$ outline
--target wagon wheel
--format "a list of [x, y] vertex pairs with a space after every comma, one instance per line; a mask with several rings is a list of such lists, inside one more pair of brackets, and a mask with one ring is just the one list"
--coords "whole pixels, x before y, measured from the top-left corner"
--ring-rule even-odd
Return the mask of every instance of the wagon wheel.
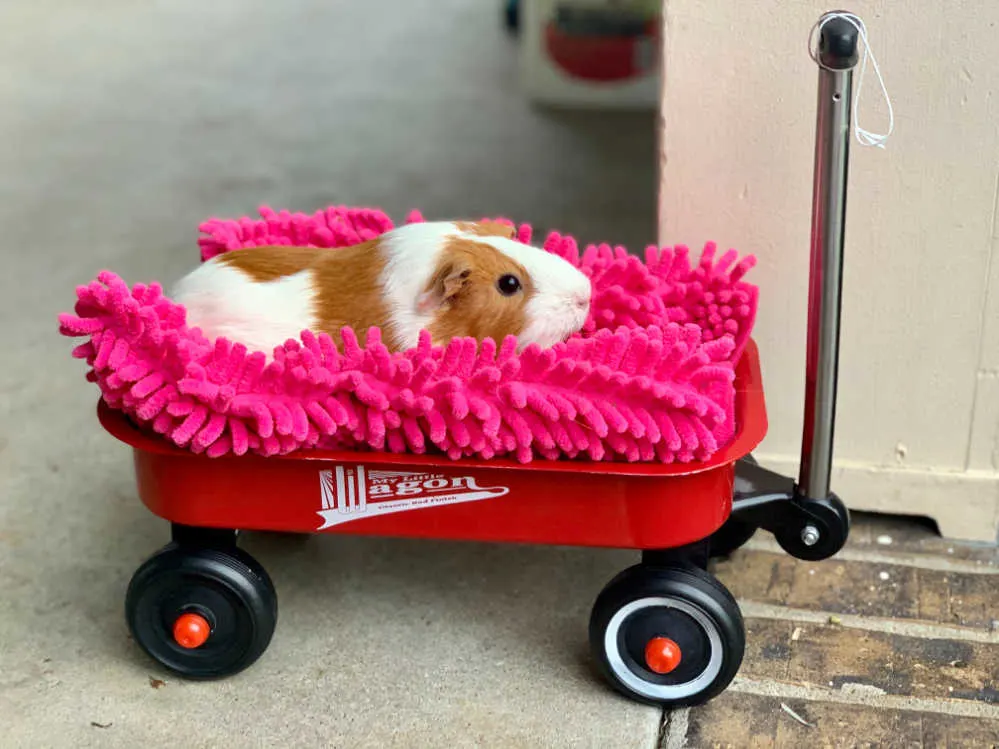
[[721, 528], [710, 537], [710, 556], [715, 557], [727, 557], [747, 543], [756, 532], [757, 528], [753, 525], [737, 519], [730, 517]]
[[[730, 555], [749, 541], [757, 530], [756, 526], [731, 515], [722, 526], [710, 538], [710, 556], [715, 557], [726, 557]], [[749, 453], [742, 460], [757, 466], [758, 461]]]
[[701, 704], [721, 692], [733, 679], [742, 661], [745, 644], [744, 626], [738, 606], [726, 588], [710, 574], [690, 565], [663, 567], [637, 565], [626, 570], [611, 581], [598, 596], [592, 611], [589, 628], [591, 650], [602, 673], [617, 690], [637, 701], [674, 707]]
[[269, 645], [277, 620], [277, 598], [272, 582], [264, 569], [248, 554], [237, 548], [225, 550], [183, 547], [171, 543], [141, 565], [131, 580], [126, 597], [126, 618], [135, 641], [153, 658], [166, 668], [188, 678], [217, 678], [237, 673], [255, 662]]
[[788, 523], [774, 530], [774, 537], [783, 550], [798, 559], [814, 561], [826, 559], [836, 554], [845, 544], [849, 537], [850, 519], [848, 510], [839, 498], [833, 495], [828, 500], [803, 500], [802, 505], [809, 515], [798, 523]]

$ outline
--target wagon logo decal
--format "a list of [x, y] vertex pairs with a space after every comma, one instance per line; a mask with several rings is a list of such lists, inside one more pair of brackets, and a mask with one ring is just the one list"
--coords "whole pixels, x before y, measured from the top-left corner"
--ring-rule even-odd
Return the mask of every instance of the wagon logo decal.
[[508, 487], [480, 487], [473, 476], [446, 476], [439, 473], [425, 472], [371, 470], [360, 465], [338, 467], [319, 471], [322, 508], [318, 513], [323, 522], [318, 531], [358, 519], [446, 505], [477, 501], [505, 495], [510, 491]]

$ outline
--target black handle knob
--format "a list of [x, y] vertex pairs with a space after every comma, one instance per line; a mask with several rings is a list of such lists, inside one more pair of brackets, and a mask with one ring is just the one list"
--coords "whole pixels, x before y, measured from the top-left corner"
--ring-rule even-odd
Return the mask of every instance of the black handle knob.
[[837, 70], [845, 70], [854, 67], [859, 60], [858, 47], [859, 31], [855, 23], [841, 17], [834, 17], [821, 25], [818, 47], [818, 59], [821, 65], [827, 68]]

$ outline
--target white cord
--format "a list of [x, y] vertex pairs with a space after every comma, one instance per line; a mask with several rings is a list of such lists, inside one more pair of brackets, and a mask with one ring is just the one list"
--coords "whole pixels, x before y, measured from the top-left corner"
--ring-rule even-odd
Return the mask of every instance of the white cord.
[[[823, 16], [812, 28], [809, 38], [809, 54], [816, 63], [822, 65], [817, 56], [816, 35], [820, 33], [825, 24], [834, 19], [844, 19], [856, 28], [865, 48], [858, 76], [854, 105], [854, 128], [857, 139], [862, 145], [883, 148], [894, 130], [894, 118], [892, 104], [876, 58], [870, 48], [866, 27], [863, 21], [853, 13], [843, 12], [835, 12]], [[869, 59], [877, 77], [888, 111], [888, 132], [881, 134], [868, 131], [859, 125], [859, 105], [868, 59]]]

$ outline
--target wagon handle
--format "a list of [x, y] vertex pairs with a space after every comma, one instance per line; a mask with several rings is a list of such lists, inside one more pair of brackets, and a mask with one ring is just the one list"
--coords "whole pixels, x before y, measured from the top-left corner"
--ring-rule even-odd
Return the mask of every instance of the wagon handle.
[[806, 382], [802, 444], [797, 493], [805, 498], [822, 500], [830, 496], [837, 384], [846, 199], [852, 110], [853, 74], [858, 61], [858, 27], [839, 12], [823, 14], [817, 25], [819, 37], [814, 57], [819, 69], [813, 188], [806, 360]]
[[[810, 51], [819, 69], [812, 208], [804, 416], [800, 469], [797, 481], [760, 466], [749, 454], [737, 462], [731, 518], [709, 539], [708, 550], [712, 556], [725, 556], [744, 544], [759, 527], [772, 533], [782, 549], [799, 559], [818, 561], [835, 555], [849, 537], [850, 519], [848, 508], [831, 490], [838, 359], [847, 178], [852, 118], [853, 72], [858, 63], [858, 42], [867, 40], [861, 20], [850, 13], [830, 12], [820, 17], [809, 39]], [[887, 136], [873, 136], [857, 127], [858, 137], [866, 134], [871, 146], [881, 144]]]

